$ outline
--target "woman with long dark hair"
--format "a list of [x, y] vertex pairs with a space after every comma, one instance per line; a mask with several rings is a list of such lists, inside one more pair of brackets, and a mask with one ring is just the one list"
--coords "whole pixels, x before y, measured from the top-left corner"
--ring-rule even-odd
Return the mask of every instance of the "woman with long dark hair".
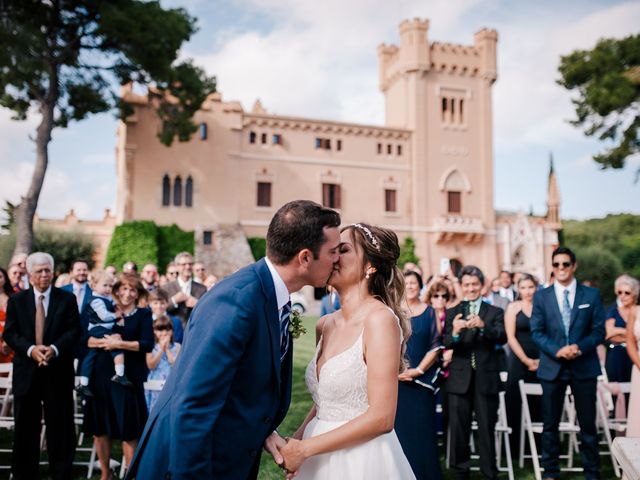
[[396, 264], [400, 251], [397, 237], [393, 231], [364, 224], [352, 224], [341, 231], [340, 258], [329, 281], [340, 295], [342, 309], [319, 320], [316, 331], [318, 341], [316, 353], [306, 369], [306, 382], [314, 400], [314, 405], [303, 423], [281, 451], [284, 458], [284, 466], [290, 473], [298, 471], [298, 479], [411, 479], [415, 477], [394, 431], [398, 384], [398, 373], [403, 371], [405, 343], [410, 334], [410, 322], [400, 307], [404, 291], [404, 279]]

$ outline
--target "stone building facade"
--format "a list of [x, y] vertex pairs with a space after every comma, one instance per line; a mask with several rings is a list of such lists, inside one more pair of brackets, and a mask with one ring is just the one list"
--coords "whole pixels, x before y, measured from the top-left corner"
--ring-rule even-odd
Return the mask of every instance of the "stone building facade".
[[221, 93], [210, 94], [194, 117], [200, 129], [191, 141], [164, 147], [156, 137], [161, 125], [152, 100], [124, 87], [122, 95], [134, 108], [134, 114], [118, 125], [116, 162], [118, 183], [115, 215], [117, 222], [146, 219], [195, 231], [198, 255], [210, 259], [210, 268], [220, 276], [240, 266], [229, 263], [222, 267], [214, 258], [228, 257], [217, 238], [242, 233], [248, 237], [265, 237], [268, 222], [279, 206], [293, 199], [307, 198], [339, 210], [345, 223], [361, 221], [393, 228], [400, 237], [413, 236], [424, 271], [437, 272], [442, 257], [463, 263], [477, 264], [491, 276], [502, 269], [532, 269], [541, 277], [547, 276], [549, 251], [558, 244], [559, 200], [554, 172], [550, 172], [549, 215], [541, 218], [518, 214], [498, 215], [494, 209], [492, 99], [492, 86], [497, 78], [496, 46], [498, 38], [496, 30], [483, 29], [475, 33], [472, 45], [457, 45], [429, 41], [429, 20], [412, 19], [399, 24], [399, 44], [378, 46], [379, 84], [385, 103], [385, 125], [379, 126], [269, 114], [258, 100], [249, 112], [237, 102], [223, 100]]

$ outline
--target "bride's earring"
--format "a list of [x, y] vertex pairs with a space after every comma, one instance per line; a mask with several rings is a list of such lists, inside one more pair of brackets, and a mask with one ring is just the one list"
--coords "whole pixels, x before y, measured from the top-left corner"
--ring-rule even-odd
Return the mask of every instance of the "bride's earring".
[[368, 271], [365, 276], [365, 279], [369, 279], [370, 277], [370, 275]]

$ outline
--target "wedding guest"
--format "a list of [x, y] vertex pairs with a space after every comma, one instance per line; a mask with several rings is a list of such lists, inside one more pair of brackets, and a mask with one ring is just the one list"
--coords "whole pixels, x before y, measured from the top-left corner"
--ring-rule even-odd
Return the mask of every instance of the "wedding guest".
[[193, 308], [197, 302], [207, 291], [206, 287], [193, 279], [193, 266], [194, 262], [193, 257], [189, 252], [182, 252], [176, 255], [175, 262], [179, 270], [179, 274], [177, 280], [167, 283], [163, 288], [169, 296], [169, 305], [168, 310], [169, 314], [176, 316], [180, 318], [184, 329], [186, 329], [187, 322]]
[[[110, 476], [109, 462], [111, 455], [112, 440], [121, 440], [126, 464], [129, 465], [148, 416], [143, 384], [147, 377], [146, 353], [152, 350], [154, 342], [151, 312], [147, 309], [140, 309], [136, 307], [138, 297], [145, 291], [137, 276], [131, 273], [122, 273], [112, 288], [118, 308], [124, 315], [123, 333], [106, 336], [102, 339], [88, 338], [88, 346], [99, 350], [89, 387], [94, 396], [86, 399], [84, 432], [94, 436], [94, 441], [101, 468], [101, 480], [108, 480]], [[118, 349], [125, 351], [125, 374], [133, 385], [127, 387], [111, 381], [115, 371], [111, 351]]]
[[586, 479], [598, 479], [600, 462], [596, 424], [596, 397], [597, 377], [602, 373], [596, 349], [604, 340], [604, 313], [598, 290], [578, 283], [575, 278], [577, 262], [574, 252], [565, 247], [557, 247], [552, 254], [552, 264], [555, 280], [553, 285], [536, 293], [534, 297], [531, 321], [532, 338], [540, 350], [541, 356], [537, 372], [543, 390], [542, 401], [543, 430], [542, 437], [542, 466], [547, 478], [558, 478], [560, 472], [559, 461], [560, 445], [558, 428], [563, 413], [566, 388], [570, 384], [580, 429], [580, 453]]
[[22, 272], [21, 268], [17, 265], [14, 264], [9, 266], [8, 272], [8, 276], [10, 284], [14, 293], [17, 293], [24, 290], [22, 286], [21, 280], [22, 276]]
[[[537, 289], [537, 283], [533, 275], [525, 274], [520, 276], [517, 286], [519, 299], [508, 305], [505, 315], [505, 328], [511, 353], [508, 359], [508, 375], [506, 395], [506, 402], [508, 425], [513, 429], [510, 438], [512, 455], [517, 455], [516, 447], [519, 447], [520, 430], [522, 403], [519, 388], [519, 380], [523, 380], [527, 383], [539, 383], [536, 374], [538, 368], [540, 354], [538, 348], [531, 338], [531, 329], [530, 324], [533, 305], [533, 297]], [[532, 397], [528, 400], [533, 421], [539, 421], [540, 413], [539, 398]]]
[[635, 314], [638, 297], [638, 280], [628, 275], [622, 275], [617, 278], [614, 285], [617, 301], [607, 312], [605, 321], [606, 335], [605, 339], [608, 345], [605, 366], [609, 382], [630, 382], [633, 363], [627, 352], [626, 344], [627, 336], [627, 326], [631, 317]]
[[71, 279], [71, 283], [62, 287], [62, 289], [74, 294], [76, 298], [79, 313], [82, 313], [83, 310], [89, 302], [92, 296], [92, 290], [88, 283], [88, 276], [89, 272], [88, 263], [84, 260], [75, 260], [72, 265], [72, 268], [70, 273]]
[[113, 265], [109, 265], [105, 267], [105, 271], [108, 272], [115, 278], [117, 274], [117, 270], [115, 266]]
[[501, 295], [500, 294], [500, 288], [501, 283], [499, 277], [497, 277], [492, 280], [491, 285], [485, 299], [488, 303], [501, 309], [506, 310], [510, 302], [509, 299]]
[[207, 277], [207, 275], [204, 263], [199, 261], [194, 263], [193, 268], [193, 279], [199, 283], [204, 285]]
[[73, 479], [72, 468], [75, 449], [75, 433], [73, 403], [74, 370], [72, 350], [80, 334], [79, 316], [75, 299], [72, 294], [52, 286], [54, 266], [53, 258], [48, 253], [36, 252], [28, 256], [26, 264], [32, 288], [11, 296], [8, 300], [4, 339], [15, 352], [13, 361], [14, 433], [12, 464], [13, 478], [17, 480], [30, 480], [38, 478], [40, 458], [40, 439], [43, 413], [46, 430], [46, 439], [50, 476], [55, 480]]
[[3, 337], [6, 318], [6, 310], [9, 298], [14, 293], [9, 280], [8, 273], [2, 268], [0, 268], [0, 363], [8, 363], [12, 361], [13, 357], [13, 352], [9, 346], [5, 342]]
[[404, 273], [405, 291], [405, 310], [411, 318], [411, 334], [406, 345], [406, 357], [409, 363], [408, 368], [399, 374], [398, 399], [395, 422], [395, 430], [403, 450], [417, 479], [422, 480], [437, 480], [442, 478], [439, 460], [436, 425], [436, 398], [440, 350], [441, 345], [437, 325], [439, 321], [434, 314], [429, 314], [427, 305], [420, 301], [419, 295], [423, 285], [422, 278], [417, 272], [408, 271]]
[[26, 261], [29, 254], [23, 253], [16, 253], [12, 258], [9, 265], [17, 265], [19, 268], [21, 273], [20, 282], [20, 290], [26, 290], [30, 288], [29, 278], [26, 266]]
[[[640, 306], [634, 305], [628, 317], [627, 326], [627, 335], [626, 342], [628, 354], [634, 365], [632, 370], [631, 383], [631, 389], [627, 422], [626, 437], [640, 437], [640, 356], [639, 352], [640, 342]], [[626, 286], [621, 282], [618, 292], [619, 297], [626, 297], [635, 296], [637, 301], [639, 290], [639, 285], [637, 280], [634, 282], [626, 282], [632, 286]]]
[[[153, 380], [166, 381], [170, 371], [179, 353], [181, 345], [173, 340], [173, 322], [167, 315], [158, 317], [154, 320], [153, 327], [155, 338], [155, 345], [151, 352], [146, 354], [146, 361], [149, 369], [148, 380]], [[146, 391], [145, 394], [147, 406], [149, 411], [152, 409], [159, 394], [159, 391]]]
[[321, 302], [321, 307], [320, 316], [326, 315], [340, 309], [340, 299], [336, 289], [329, 285], [327, 287], [327, 293], [322, 297]]
[[484, 478], [497, 479], [497, 475], [494, 430], [497, 419], [498, 395], [501, 384], [499, 373], [503, 356], [497, 349], [507, 341], [504, 329], [503, 311], [482, 301], [481, 290], [484, 283], [484, 275], [480, 269], [470, 264], [462, 268], [459, 275], [464, 299], [459, 305], [447, 311], [444, 339], [444, 346], [453, 350], [450, 372], [446, 385], [448, 399], [451, 453], [450, 458], [455, 478], [469, 478], [470, 456], [469, 440], [471, 432], [472, 415], [474, 411], [478, 426], [478, 448], [480, 456], [480, 469]]
[[143, 286], [148, 292], [152, 292], [158, 288], [158, 271], [156, 265], [150, 263], [145, 265], [144, 264], [140, 277]]
[[128, 261], [123, 264], [123, 268], [122, 269], [123, 273], [132, 273], [136, 275], [138, 274], [138, 268], [136, 263], [132, 261]]
[[509, 272], [505, 270], [502, 270], [499, 275], [500, 286], [499, 293], [502, 297], [507, 298], [511, 302], [516, 299], [517, 294], [514, 290], [513, 285], [513, 275]]
[[184, 331], [183, 329], [181, 320], [177, 317], [167, 315], [167, 309], [169, 302], [169, 298], [166, 292], [160, 288], [149, 294], [149, 307], [151, 308], [153, 321], [163, 316], [167, 316], [172, 320], [173, 326], [173, 337], [177, 343], [182, 343]]

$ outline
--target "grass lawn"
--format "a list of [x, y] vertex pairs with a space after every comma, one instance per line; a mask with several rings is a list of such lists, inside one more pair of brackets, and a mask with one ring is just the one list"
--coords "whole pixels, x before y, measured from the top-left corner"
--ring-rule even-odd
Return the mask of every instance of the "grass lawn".
[[[303, 318], [308, 333], [295, 341], [293, 379], [292, 403], [287, 416], [279, 430], [282, 435], [291, 435], [303, 421], [311, 406], [312, 402], [305, 385], [304, 378], [305, 369], [315, 350], [315, 324], [317, 317]], [[278, 468], [268, 454], [263, 453], [259, 476], [259, 480], [280, 480], [284, 478], [282, 470]], [[529, 461], [523, 469], [515, 469], [515, 480], [534, 480], [533, 468]], [[602, 456], [602, 467], [601, 474], [603, 479], [611, 479], [615, 478], [608, 456]], [[10, 448], [12, 433], [2, 429], [0, 433], [0, 448]], [[122, 456], [120, 445], [114, 441], [112, 457], [120, 462]], [[86, 467], [76, 467], [74, 475], [77, 480], [86, 478]], [[6, 453], [0, 453], [0, 463], [6, 466], [10, 461], [10, 455]], [[583, 474], [563, 474], [562, 479], [574, 479], [583, 478]], [[77, 452], [76, 459], [88, 459], [88, 454]], [[8, 471], [3, 469], [0, 473], [0, 479], [8, 478]], [[453, 478], [450, 471], [443, 469], [445, 479]], [[478, 472], [473, 472], [471, 478], [482, 478]], [[42, 467], [43, 478], [46, 478], [46, 467]], [[100, 479], [98, 471], [91, 479]], [[90, 447], [90, 442], [87, 438], [83, 444]], [[500, 478], [507, 478], [507, 473], [501, 473]], [[444, 459], [444, 449], [441, 448], [441, 458]], [[580, 464], [579, 459], [576, 455], [576, 463]]]

